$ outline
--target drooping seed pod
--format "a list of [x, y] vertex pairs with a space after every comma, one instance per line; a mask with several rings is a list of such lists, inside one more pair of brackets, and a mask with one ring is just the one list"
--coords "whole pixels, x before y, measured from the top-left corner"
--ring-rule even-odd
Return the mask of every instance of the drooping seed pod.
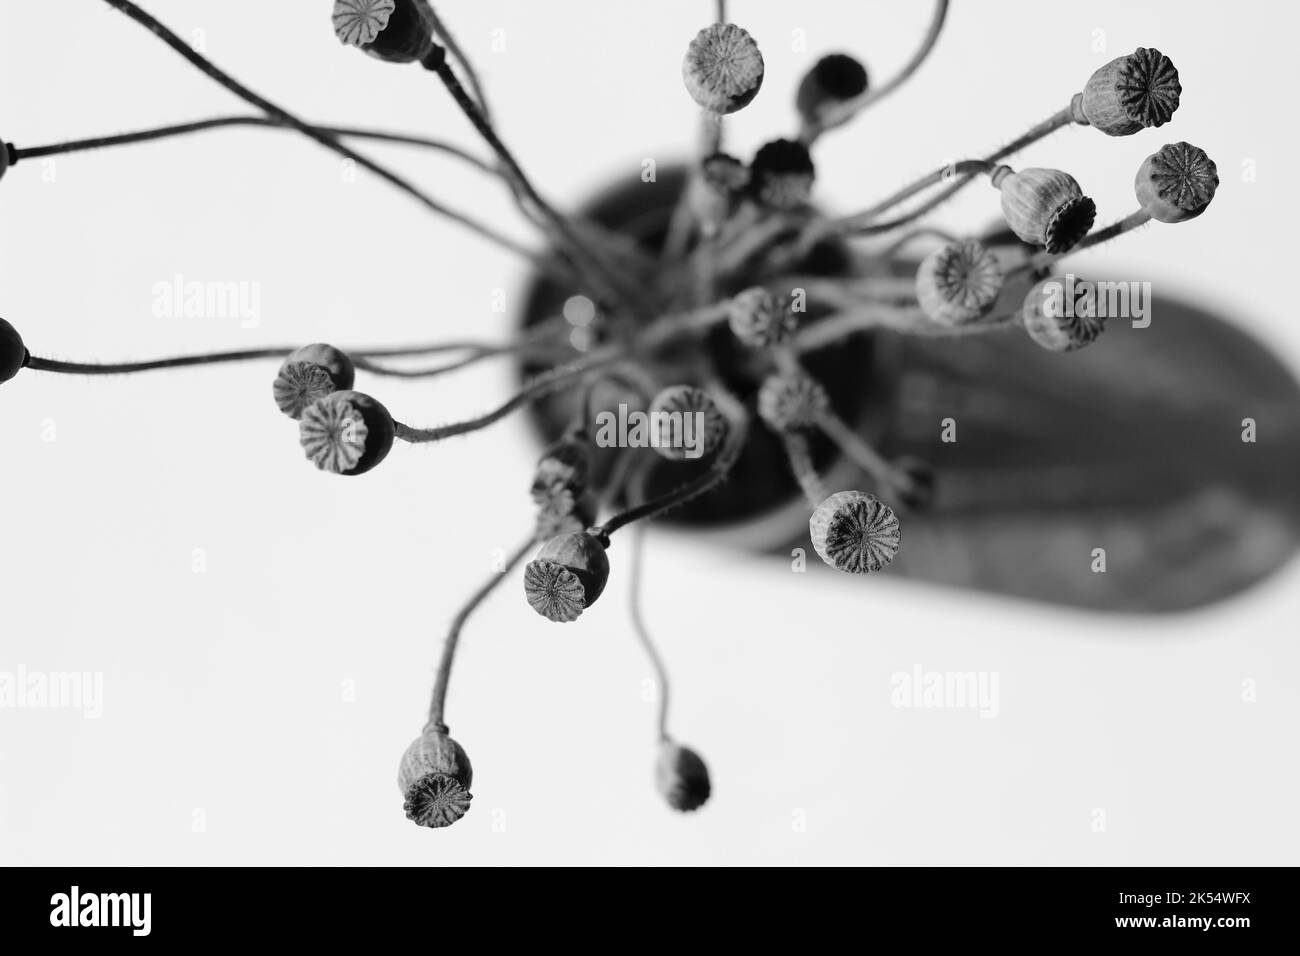
[[728, 309], [728, 320], [731, 331], [741, 343], [751, 348], [762, 348], [787, 343], [798, 327], [798, 315], [794, 313], [790, 296], [771, 292], [763, 287], [759, 286], [743, 290], [731, 299]]
[[0, 318], [0, 384], [9, 381], [30, 361], [30, 354], [17, 330], [6, 320]]
[[1169, 58], [1154, 48], [1138, 48], [1134, 53], [1112, 60], [1094, 72], [1085, 86], [1076, 109], [1076, 120], [1080, 115], [1088, 124], [1111, 136], [1126, 136], [1145, 128], [1158, 127], [1169, 121], [1179, 105], [1181, 90], [1178, 72]]
[[688, 93], [704, 109], [720, 115], [735, 112], [751, 102], [761, 87], [764, 75], [764, 61], [756, 43], [747, 31], [733, 24], [715, 23], [699, 32], [689, 45], [682, 66], [683, 79]]
[[336, 35], [342, 43], [360, 48], [372, 56], [389, 62], [404, 63], [423, 61], [437, 45], [432, 37], [436, 20], [427, 0], [334, 0], [333, 22]]
[[399, 768], [398, 783], [404, 799], [404, 808], [407, 818], [423, 827], [438, 828], [453, 824], [467, 813], [471, 803], [472, 768], [469, 758], [460, 744], [439, 729], [427, 728], [424, 733], [410, 744], [404, 753]]
[[395, 436], [393, 419], [384, 406], [366, 394], [350, 390], [333, 392], [316, 401], [303, 412], [299, 425], [301, 444], [308, 458], [321, 470], [348, 476], [359, 475], [371, 470], [385, 458], [391, 449]]
[[315, 401], [335, 391], [344, 391], [352, 388], [355, 381], [355, 370], [353, 362], [347, 354], [328, 344], [318, 343], [296, 349], [283, 361], [273, 384], [273, 394], [276, 404], [283, 413], [296, 420], [300, 418], [304, 410]]
[[1091, 344], [1104, 331], [1104, 318], [1098, 314], [1095, 287], [1091, 282], [1077, 289], [1077, 295], [1072, 289], [1073, 283], [1053, 275], [1038, 282], [1025, 297], [1021, 312], [1022, 322], [1031, 339], [1037, 344], [1050, 351], [1063, 352], [1073, 351]]
[[668, 739], [661, 744], [655, 767], [655, 780], [657, 788], [672, 809], [682, 812], [695, 811], [707, 801], [711, 793], [711, 784], [706, 764], [695, 752]]
[[811, 67], [801, 80], [796, 96], [796, 109], [805, 124], [825, 128], [824, 123], [828, 110], [865, 93], [868, 86], [868, 74], [862, 63], [850, 55], [837, 53], [824, 56]]
[[663, 389], [653, 397], [649, 411], [652, 447], [660, 456], [673, 461], [701, 458], [712, 454], [723, 445], [729, 429], [728, 421], [712, 398], [704, 390], [688, 385], [680, 384]]
[[554, 622], [570, 622], [576, 619], [599, 598], [608, 580], [609, 566], [603, 543], [589, 533], [579, 532], [559, 535], [548, 540], [526, 567], [524, 575], [525, 593], [529, 604], [542, 616]]
[[1005, 166], [999, 166], [991, 174], [992, 184], [1001, 191], [1001, 203], [1004, 216], [1011, 229], [1024, 241], [1044, 247], [1049, 254], [1060, 254], [1072, 248], [1091, 230], [1096, 214], [1095, 202], [1083, 194], [1078, 182], [1066, 172], [1052, 169], [1030, 168], [1016, 172]]
[[767, 425], [778, 433], [813, 428], [830, 406], [829, 398], [820, 383], [805, 374], [777, 373], [765, 379], [758, 392], [757, 409], [760, 416]]
[[759, 203], [777, 210], [792, 210], [808, 203], [815, 178], [815, 166], [806, 145], [794, 140], [778, 139], [765, 144], [758, 150], [750, 166], [751, 178], [751, 193]]
[[994, 254], [976, 239], [966, 239], [946, 244], [932, 252], [921, 262], [916, 275], [916, 293], [919, 306], [932, 321], [948, 326], [960, 326], [975, 322], [993, 309], [1003, 284], [1003, 274]]
[[895, 557], [901, 541], [900, 525], [894, 511], [873, 495], [856, 491], [843, 491], [831, 495], [815, 509], [809, 523], [811, 538], [816, 551], [825, 563], [845, 573], [867, 573], [881, 570]]
[[1167, 223], [1182, 222], [1199, 216], [1212, 201], [1219, 183], [1216, 165], [1201, 148], [1183, 142], [1166, 145], [1146, 159], [1140, 167], [1135, 180], [1135, 192], [1143, 210], [1155, 220]]

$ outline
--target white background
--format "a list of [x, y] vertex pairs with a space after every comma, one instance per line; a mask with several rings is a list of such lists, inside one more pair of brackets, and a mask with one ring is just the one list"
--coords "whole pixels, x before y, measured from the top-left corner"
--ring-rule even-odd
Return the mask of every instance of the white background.
[[[1056, 611], [893, 580], [791, 574], [786, 564], [661, 535], [651, 543], [649, 617], [676, 676], [673, 727], [710, 762], [715, 798], [694, 817], [670, 813], [651, 786], [653, 707], [641, 697], [649, 671], [626, 622], [618, 563], [608, 596], [574, 627], [540, 621], [509, 583], [465, 631], [448, 718], [476, 764], [473, 811], [449, 831], [420, 831], [403, 818], [395, 777], [399, 753], [420, 728], [439, 640], [452, 611], [526, 528], [532, 443], [521, 418], [442, 447], [401, 447], [367, 478], [336, 480], [311, 469], [269, 395], [274, 362], [97, 380], [24, 373], [0, 389], [0, 670], [103, 671], [104, 716], [92, 721], [71, 710], [0, 710], [0, 862], [53, 864], [236, 863], [1295, 863], [1297, 859], [1295, 565], [1249, 595], [1198, 615], [1150, 621]], [[442, 222], [366, 174], [348, 182], [336, 156], [286, 132], [243, 130], [17, 165], [0, 181], [0, 309], [38, 354], [95, 361], [328, 339], [343, 345], [505, 335], [514, 316], [491, 311], [494, 288], [513, 306], [526, 274], [518, 261]], [[984, 153], [1065, 104], [1098, 64], [1143, 44], [1167, 51], [1183, 73], [1184, 104], [1167, 130], [1114, 141], [1086, 128], [1063, 131], [1022, 157], [1075, 172], [1108, 220], [1130, 211], [1133, 170], [1161, 142], [1187, 138], [1217, 158], [1224, 183], [1212, 210], [1192, 225], [1146, 229], [1091, 256], [1177, 288], [1237, 318], [1297, 365], [1300, 343], [1290, 292], [1296, 216], [1293, 11], [1281, 3], [957, 2], [934, 56], [908, 88], [818, 150], [820, 202], [858, 208], [944, 160]], [[666, 163], [690, 151], [697, 116], [677, 72], [686, 43], [712, 16], [712, 3], [443, 1], [440, 11], [481, 67], [503, 134], [547, 192], [568, 202], [651, 156]], [[23, 146], [245, 110], [132, 22], [93, 0], [57, 4], [4, 2], [0, 20], [0, 136]], [[244, 82], [311, 119], [427, 132], [478, 148], [471, 131], [433, 79], [338, 47], [325, 1], [155, 0], [151, 8]], [[929, 5], [917, 2], [737, 3], [731, 16], [758, 37], [768, 63], [764, 91], [730, 126], [738, 152], [792, 129], [791, 96], [801, 71], [824, 51], [852, 50], [882, 79], [904, 61], [924, 28]], [[510, 370], [497, 365], [436, 385], [362, 381], [406, 422], [441, 423], [489, 408], [508, 393]], [[999, 672], [1000, 716], [892, 708], [889, 676], [914, 667]], [[395, 147], [363, 147], [413, 175], [448, 202], [529, 237], [495, 187], [443, 158]], [[260, 283], [262, 320], [154, 318], [153, 285], [174, 277]], [[954, 227], [982, 226], [996, 210], [991, 193], [972, 190], [946, 212]], [[1242, 681], [1256, 681], [1258, 702], [1242, 703]]]

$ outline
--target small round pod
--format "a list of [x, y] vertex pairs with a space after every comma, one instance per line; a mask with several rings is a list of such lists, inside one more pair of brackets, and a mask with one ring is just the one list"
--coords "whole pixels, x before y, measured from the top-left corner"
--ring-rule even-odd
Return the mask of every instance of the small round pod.
[[1074, 302], [1067, 301], [1066, 283], [1059, 277], [1052, 276], [1039, 281], [1025, 297], [1021, 311], [1022, 322], [1029, 336], [1036, 344], [1050, 351], [1061, 352], [1073, 351], [1091, 344], [1104, 331], [1104, 318], [1099, 315], [1096, 306], [1095, 287], [1088, 286], [1083, 296], [1077, 297]]
[[807, 374], [777, 373], [767, 377], [760, 386], [757, 399], [757, 410], [764, 422], [777, 433], [805, 430], [816, 427], [820, 418], [830, 407], [829, 397], [821, 384]]
[[869, 83], [867, 70], [861, 62], [848, 54], [834, 53], [822, 57], [805, 73], [797, 89], [795, 105], [801, 120], [808, 126], [826, 128], [824, 121], [828, 111], [865, 93]]
[[404, 797], [404, 808], [407, 818], [423, 827], [440, 828], [453, 824], [467, 813], [471, 803], [472, 768], [469, 758], [460, 744], [446, 734], [445, 729], [428, 728], [408, 746], [401, 759], [397, 783]]
[[728, 421], [707, 391], [688, 385], [680, 384], [665, 388], [653, 397], [649, 411], [652, 449], [661, 457], [673, 461], [702, 458], [713, 454], [723, 445], [729, 430]]
[[660, 747], [655, 766], [655, 779], [656, 787], [672, 809], [681, 812], [694, 812], [707, 801], [711, 794], [711, 784], [706, 764], [697, 753], [670, 740], [665, 740]]
[[797, 140], [777, 139], [763, 145], [756, 153], [750, 165], [750, 192], [756, 201], [769, 208], [786, 211], [800, 208], [809, 202], [815, 178], [815, 165], [807, 146]]
[[901, 540], [900, 524], [894, 511], [873, 495], [856, 491], [842, 491], [831, 495], [815, 509], [809, 523], [812, 545], [825, 563], [845, 573], [868, 573], [878, 571], [887, 566], [897, 553]]
[[296, 421], [310, 404], [332, 392], [352, 389], [355, 382], [355, 365], [347, 354], [329, 344], [318, 343], [297, 348], [284, 359], [273, 384], [273, 396], [279, 410]]
[[343, 44], [358, 47], [371, 56], [388, 62], [407, 63], [423, 61], [437, 46], [433, 38], [436, 18], [427, 0], [334, 0], [333, 23], [336, 35]]
[[1126, 136], [1147, 128], [1162, 126], [1171, 119], [1180, 102], [1181, 86], [1177, 69], [1169, 58], [1155, 48], [1138, 48], [1133, 53], [1112, 60], [1095, 71], [1087, 82], [1075, 105], [1075, 117], [1111, 136]]
[[733, 24], [715, 23], [701, 30], [690, 43], [682, 65], [683, 81], [690, 96], [705, 110], [720, 115], [732, 113], [746, 106], [757, 94], [764, 79], [764, 61], [757, 44], [747, 31]]
[[728, 322], [733, 335], [747, 347], [759, 349], [788, 342], [798, 327], [798, 315], [794, 313], [790, 296], [771, 292], [764, 287], [756, 286], [742, 291], [731, 299], [728, 308]]
[[927, 255], [919, 265], [916, 275], [916, 294], [919, 306], [931, 320], [944, 326], [962, 326], [972, 324], [991, 312], [998, 299], [1003, 283], [1003, 274], [995, 255], [976, 239], [967, 239], [948, 243]]
[[1084, 195], [1077, 181], [1067, 173], [1056, 169], [1029, 168], [1016, 172], [1005, 166], [999, 166], [991, 174], [992, 184], [1001, 191], [1001, 203], [1004, 217], [1015, 234], [1024, 241], [1045, 248], [1047, 252], [1054, 255], [1063, 253], [1074, 247], [1090, 230], [1096, 218], [1096, 206], [1092, 199]]
[[394, 422], [386, 408], [376, 400], [363, 393], [351, 390], [334, 392], [316, 401], [305, 410], [299, 423], [300, 442], [308, 459], [323, 471], [349, 476], [363, 474], [378, 465], [390, 452], [395, 436]]
[[525, 568], [524, 578], [525, 592], [529, 604], [538, 614], [554, 622], [570, 622], [576, 619], [599, 598], [608, 580], [610, 568], [604, 544], [588, 532], [575, 532], [556, 536], [548, 540]]
[[1184, 142], [1165, 145], [1144, 160], [1135, 178], [1135, 193], [1142, 208], [1151, 218], [1164, 223], [1178, 223], [1197, 217], [1208, 207], [1216, 192], [1219, 182], [1216, 165], [1202, 149]]
[[0, 383], [6, 382], [15, 377], [19, 371], [30, 362], [30, 354], [17, 330], [6, 320], [0, 318]]

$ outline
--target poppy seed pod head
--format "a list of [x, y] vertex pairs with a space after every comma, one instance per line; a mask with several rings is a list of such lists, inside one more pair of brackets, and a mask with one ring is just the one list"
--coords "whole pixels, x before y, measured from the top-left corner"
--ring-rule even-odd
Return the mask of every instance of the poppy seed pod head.
[[649, 412], [654, 450], [662, 457], [675, 461], [705, 457], [717, 451], [725, 441], [729, 428], [728, 421], [710, 395], [702, 389], [683, 384], [668, 387], [660, 391], [652, 400]]
[[1049, 351], [1064, 352], [1073, 351], [1091, 344], [1104, 329], [1104, 319], [1097, 314], [1095, 287], [1089, 284], [1071, 301], [1066, 301], [1070, 291], [1062, 278], [1054, 276], [1043, 279], [1032, 288], [1024, 299], [1021, 315], [1026, 331], [1034, 342]]
[[524, 576], [525, 592], [528, 602], [540, 615], [554, 622], [572, 622], [598, 599], [606, 584], [610, 570], [604, 544], [591, 534], [584, 532], [561, 534], [548, 540], [526, 567]]
[[768, 426], [778, 433], [801, 430], [815, 427], [819, 419], [829, 408], [829, 398], [822, 386], [808, 375], [781, 373], [770, 375], [760, 386], [757, 402], [759, 415]]
[[354, 391], [336, 391], [318, 400], [304, 411], [299, 424], [300, 442], [308, 458], [321, 470], [349, 476], [362, 474], [372, 469], [383, 460], [391, 449], [395, 436], [394, 422], [384, 406], [366, 394]]
[[756, 43], [747, 31], [733, 24], [715, 23], [699, 32], [689, 45], [682, 67], [683, 80], [689, 94], [702, 108], [716, 114], [729, 114], [742, 108], [752, 101], [762, 85], [764, 74], [764, 61]]
[[864, 66], [855, 57], [840, 53], [824, 56], [814, 64], [802, 78], [796, 94], [796, 109], [803, 121], [810, 125], [820, 125], [827, 110], [866, 92], [868, 85], [868, 75]]
[[590, 467], [591, 451], [586, 441], [576, 436], [565, 436], [548, 446], [539, 457], [530, 491], [534, 499], [539, 503], [558, 487], [578, 495], [586, 489]]
[[855, 491], [843, 491], [831, 495], [815, 509], [809, 523], [812, 544], [825, 563], [845, 573], [867, 573], [882, 570], [897, 553], [901, 540], [900, 525], [894, 511], [873, 495]]
[[277, 405], [284, 414], [296, 420], [301, 418], [303, 411], [315, 401], [333, 392], [352, 389], [355, 379], [354, 363], [343, 351], [326, 344], [318, 343], [299, 348], [286, 357], [279, 370], [273, 385], [273, 394]]
[[1138, 48], [1134, 53], [1112, 60], [1093, 73], [1082, 92], [1077, 110], [1088, 124], [1111, 136], [1125, 136], [1150, 127], [1158, 127], [1169, 121], [1179, 105], [1181, 90], [1178, 72], [1169, 58], [1156, 49]]
[[471, 799], [472, 766], [463, 748], [443, 730], [429, 728], [410, 744], [402, 757], [399, 769], [398, 784], [404, 798], [404, 808], [407, 818], [421, 826], [436, 828], [448, 826], [460, 819], [468, 811]]
[[1015, 172], [1005, 166], [999, 166], [991, 175], [993, 185], [1001, 191], [1001, 203], [1004, 216], [1011, 229], [1025, 242], [1044, 247], [1049, 254], [1062, 254], [1073, 247], [1091, 230], [1096, 214], [1095, 202], [1083, 194], [1078, 182], [1066, 172], [1052, 169], [1030, 168]]
[[1203, 150], [1184, 142], [1166, 145], [1146, 159], [1140, 167], [1135, 180], [1135, 192], [1142, 209], [1155, 220], [1167, 223], [1181, 222], [1199, 216], [1212, 201], [1219, 183], [1216, 165]]
[[751, 193], [758, 202], [773, 209], [792, 210], [808, 203], [815, 178], [815, 167], [808, 148], [802, 143], [795, 140], [777, 139], [766, 144], [758, 150], [751, 164]]
[[694, 751], [670, 741], [665, 741], [660, 748], [655, 767], [656, 787], [673, 809], [682, 812], [695, 811], [707, 801], [711, 793], [711, 785], [706, 764]]
[[751, 348], [763, 348], [788, 342], [798, 326], [798, 317], [792, 310], [790, 296], [772, 293], [763, 287], [759, 286], [744, 290], [731, 299], [728, 309], [728, 320], [731, 331], [741, 343]]
[[0, 383], [10, 380], [29, 362], [30, 355], [16, 329], [4, 319], [0, 319]]
[[1003, 282], [1003, 274], [995, 256], [976, 239], [968, 239], [949, 243], [927, 255], [918, 268], [916, 276], [916, 292], [918, 304], [930, 319], [942, 325], [955, 326], [970, 324], [989, 313], [997, 301]]
[[427, 0], [334, 0], [333, 22], [336, 35], [342, 43], [360, 48], [370, 55], [389, 62], [404, 63], [423, 61], [436, 47], [433, 37], [435, 18]]

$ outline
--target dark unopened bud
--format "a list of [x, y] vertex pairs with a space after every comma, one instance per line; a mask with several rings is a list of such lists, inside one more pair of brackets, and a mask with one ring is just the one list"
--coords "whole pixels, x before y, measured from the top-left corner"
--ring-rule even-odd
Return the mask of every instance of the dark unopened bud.
[[1000, 190], [1003, 213], [1009, 226], [1025, 242], [1044, 247], [1048, 253], [1055, 255], [1068, 251], [1080, 241], [1092, 227], [1096, 214], [1095, 202], [1083, 194], [1078, 182], [1066, 172], [1052, 169], [1030, 168], [1016, 172], [1005, 166], [999, 166], [991, 174], [992, 184]]
[[707, 768], [704, 762], [694, 751], [670, 741], [665, 741], [661, 746], [655, 768], [656, 786], [670, 806], [676, 811], [689, 812], [696, 810], [707, 801], [711, 793], [711, 785]]
[[609, 577], [609, 566], [604, 544], [591, 534], [579, 532], [559, 535], [547, 541], [526, 567], [524, 576], [525, 592], [529, 604], [542, 616], [554, 622], [571, 622], [598, 599]]
[[778, 433], [813, 428], [829, 407], [829, 398], [820, 383], [805, 374], [782, 373], [769, 376], [760, 387], [757, 400], [757, 408], [760, 416], [767, 425]]
[[796, 95], [796, 108], [802, 120], [808, 125], [822, 126], [828, 110], [865, 93], [868, 86], [868, 75], [864, 66], [852, 56], [837, 53], [824, 56], [803, 76]]
[[372, 397], [358, 391], [336, 391], [325, 396], [306, 408], [299, 423], [300, 442], [308, 458], [321, 470], [351, 476], [363, 474], [378, 465], [390, 452], [395, 436], [394, 422], [386, 408]]
[[747, 31], [733, 24], [716, 23], [700, 31], [690, 44], [682, 64], [682, 75], [688, 93], [704, 109], [717, 114], [728, 114], [741, 109], [753, 99], [761, 87], [764, 75], [764, 61], [756, 43]]
[[28, 363], [30, 356], [20, 335], [14, 327], [4, 319], [0, 319], [0, 383], [10, 380]]
[[372, 56], [389, 62], [406, 63], [423, 61], [436, 46], [432, 36], [436, 20], [427, 0], [334, 0], [333, 23], [336, 34], [342, 43], [360, 48]]
[[355, 379], [354, 364], [347, 354], [327, 344], [319, 343], [299, 348], [286, 357], [273, 384], [273, 394], [277, 405], [283, 413], [296, 420], [301, 418], [303, 411], [315, 401], [333, 392], [352, 389]]
[[1112, 60], [1093, 73], [1075, 104], [1076, 120], [1080, 118], [1108, 135], [1119, 136], [1129, 135], [1145, 128], [1158, 127], [1169, 121], [1179, 105], [1181, 90], [1178, 72], [1169, 58], [1154, 48], [1138, 48], [1134, 53]]
[[1203, 150], [1184, 142], [1166, 145], [1142, 163], [1135, 180], [1135, 192], [1143, 210], [1155, 220], [1167, 223], [1181, 222], [1199, 216], [1212, 201], [1219, 183], [1216, 165]]
[[815, 166], [806, 145], [794, 140], [776, 139], [759, 148], [751, 164], [751, 192], [760, 204], [779, 210], [790, 210], [805, 205], [809, 200], [815, 177]]
[[773, 345], [783, 344], [789, 340], [798, 326], [798, 316], [792, 309], [792, 301], [788, 295], [774, 293], [760, 286], [744, 290], [732, 298], [728, 310], [728, 320], [731, 331], [742, 344], [752, 348], [763, 348]]
[[398, 784], [403, 795], [406, 817], [419, 825], [432, 828], [447, 827], [465, 815], [471, 802], [472, 766], [463, 748], [442, 730], [426, 729], [424, 733], [409, 745], [402, 758], [399, 769]]
[[990, 312], [997, 301], [1003, 282], [1003, 275], [995, 256], [977, 240], [968, 239], [949, 243], [927, 255], [918, 268], [916, 276], [916, 292], [918, 303], [928, 317], [939, 324], [957, 326], [973, 323]]
[[1075, 284], [1074, 280], [1053, 276], [1038, 282], [1025, 297], [1021, 314], [1026, 331], [1034, 342], [1049, 351], [1064, 352], [1073, 351], [1091, 344], [1104, 330], [1104, 319], [1098, 314], [1095, 285], [1091, 283]]
[[894, 511], [873, 495], [855, 491], [843, 491], [831, 495], [815, 509], [809, 523], [811, 539], [816, 551], [825, 563], [845, 573], [866, 573], [879, 571], [891, 561], [897, 552], [901, 541], [900, 525]]

